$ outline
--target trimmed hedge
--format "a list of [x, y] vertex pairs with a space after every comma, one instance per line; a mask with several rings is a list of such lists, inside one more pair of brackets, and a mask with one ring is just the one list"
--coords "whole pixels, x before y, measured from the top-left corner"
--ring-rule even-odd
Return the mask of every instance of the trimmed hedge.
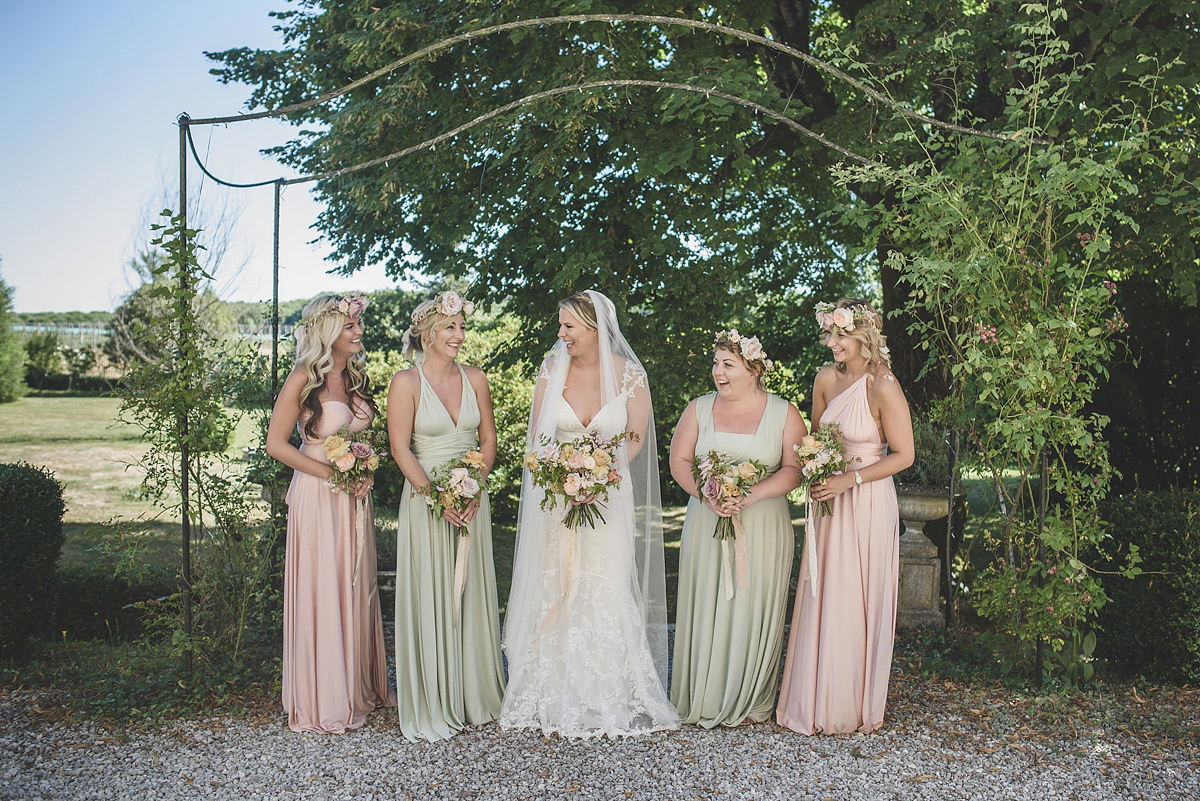
[[1107, 499], [1102, 510], [1104, 519], [1110, 522], [1112, 535], [1122, 557], [1135, 544], [1143, 560], [1141, 567], [1144, 573], [1131, 580], [1115, 574], [1101, 577], [1109, 601], [1098, 614], [1103, 633], [1098, 642], [1098, 651], [1118, 673], [1139, 674], [1151, 680], [1200, 681], [1200, 490], [1179, 488], [1159, 491], [1138, 491]]
[[0, 567], [0, 656], [12, 657], [21, 655], [29, 637], [40, 632], [48, 620], [54, 586], [55, 570], [65, 538], [62, 525], [64, 512], [63, 487], [47, 469], [24, 463], [0, 465]]

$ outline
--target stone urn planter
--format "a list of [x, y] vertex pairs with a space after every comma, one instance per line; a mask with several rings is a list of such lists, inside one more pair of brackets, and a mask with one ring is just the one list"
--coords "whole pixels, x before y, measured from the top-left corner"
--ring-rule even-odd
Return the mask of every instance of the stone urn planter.
[[944, 626], [945, 620], [940, 605], [941, 565], [937, 548], [925, 535], [923, 530], [926, 523], [949, 515], [949, 499], [945, 489], [899, 485], [897, 491], [899, 513], [903, 526], [899, 546], [899, 577], [897, 627]]

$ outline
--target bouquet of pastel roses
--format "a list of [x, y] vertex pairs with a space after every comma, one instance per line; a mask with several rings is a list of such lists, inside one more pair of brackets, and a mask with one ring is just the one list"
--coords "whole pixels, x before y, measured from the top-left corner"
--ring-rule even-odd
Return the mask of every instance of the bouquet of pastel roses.
[[611, 489], [620, 485], [621, 477], [614, 464], [617, 447], [626, 439], [639, 440], [639, 436], [631, 432], [623, 432], [614, 437], [606, 438], [594, 431], [575, 441], [557, 442], [543, 437], [542, 448], [527, 455], [523, 464], [530, 470], [533, 486], [545, 488], [545, 496], [540, 505], [545, 511], [554, 510], [560, 497], [568, 510], [562, 524], [576, 532], [582, 524], [594, 529], [596, 519], [606, 522], [601, 511]]
[[[334, 470], [333, 474], [326, 480], [326, 484], [335, 492], [346, 491], [361, 480], [368, 477], [376, 471], [382, 459], [388, 457], [386, 451], [379, 450], [369, 441], [365, 431], [358, 435], [352, 434], [346, 426], [337, 433], [326, 437], [323, 448]], [[363, 436], [362, 440], [351, 440], [352, 436]]]
[[[794, 446], [801, 480], [801, 489], [806, 495], [813, 484], [822, 482], [832, 476], [842, 474], [859, 457], [846, 458], [842, 433], [838, 424], [834, 423], [821, 426], [815, 433], [805, 436], [800, 444]], [[830, 500], [823, 500], [818, 503], [816, 512], [817, 516], [833, 514]]]
[[[701, 494], [714, 503], [719, 503], [725, 499], [744, 496], [752, 486], [764, 478], [766, 474], [766, 467], [759, 460], [745, 460], [741, 462], [734, 462], [728, 455], [712, 450], [692, 466], [693, 476], [698, 483]], [[719, 516], [714, 538], [724, 540], [734, 535], [733, 518]]]
[[415, 492], [423, 497], [435, 516], [439, 517], [449, 508], [461, 511], [465, 510], [469, 503], [480, 495], [485, 482], [482, 476], [482, 471], [485, 465], [481, 451], [472, 450], [457, 459], [435, 467], [429, 474], [430, 481], [426, 486], [414, 488]]

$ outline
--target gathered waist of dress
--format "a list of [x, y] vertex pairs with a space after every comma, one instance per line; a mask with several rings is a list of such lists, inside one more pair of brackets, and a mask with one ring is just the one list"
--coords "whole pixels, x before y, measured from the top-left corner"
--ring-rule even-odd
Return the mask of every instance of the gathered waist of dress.
[[886, 445], [873, 443], [855, 443], [847, 442], [845, 445], [845, 455], [848, 457], [856, 457], [861, 460], [863, 464], [868, 464], [880, 460], [886, 453]]
[[475, 430], [469, 430], [443, 435], [426, 435], [414, 433], [411, 441], [413, 454], [423, 463], [439, 464], [460, 456], [466, 452], [478, 448], [478, 440]]

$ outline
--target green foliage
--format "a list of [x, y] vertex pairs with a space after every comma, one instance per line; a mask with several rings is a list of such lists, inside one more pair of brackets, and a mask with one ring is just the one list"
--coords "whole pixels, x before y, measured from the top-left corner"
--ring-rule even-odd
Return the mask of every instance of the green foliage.
[[67, 367], [69, 377], [68, 386], [68, 391], [72, 389], [77, 381], [87, 377], [91, 372], [99, 367], [102, 355], [102, 349], [96, 346], [83, 346], [79, 348], [72, 348], [68, 347], [63, 349], [63, 357]]
[[1117, 672], [1139, 675], [1151, 681], [1163, 680], [1192, 683], [1200, 679], [1200, 489], [1179, 488], [1156, 491], [1141, 490], [1107, 498], [1102, 508], [1118, 551], [1138, 553], [1142, 561], [1142, 573], [1129, 581], [1119, 575], [1103, 575], [1104, 587], [1112, 602], [1100, 611], [1099, 622], [1103, 630], [1099, 652]]
[[44, 389], [50, 376], [59, 374], [63, 367], [63, 358], [62, 349], [57, 334], [53, 332], [39, 332], [30, 336], [25, 343], [28, 382], [37, 389]]
[[24, 353], [12, 329], [12, 325], [14, 321], [12, 295], [12, 288], [0, 277], [0, 404], [12, 402], [27, 394], [27, 385], [24, 379]]
[[210, 662], [238, 659], [253, 616], [266, 604], [276, 533], [274, 525], [256, 523], [251, 505], [252, 490], [243, 472], [224, 455], [235, 420], [224, 409], [231, 390], [247, 404], [261, 403], [262, 383], [270, 378], [258, 372], [257, 395], [246, 387], [251, 381], [238, 377], [239, 371], [259, 367], [252, 353], [223, 359], [201, 318], [197, 299], [202, 281], [207, 279], [195, 258], [196, 231], [184, 228], [183, 219], [164, 212], [171, 222], [153, 226], [158, 235], [152, 243], [166, 256], [148, 263], [151, 280], [143, 287], [148, 307], [156, 310], [155, 315], [135, 324], [130, 333], [135, 342], [157, 341], [157, 350], [133, 364], [121, 389], [120, 419], [140, 426], [151, 448], [141, 464], [146, 471], [142, 489], [167, 512], [180, 514], [191, 537], [185, 546], [198, 554], [194, 574], [183, 577], [182, 592], [151, 608], [155, 623], [167, 629], [172, 652]]
[[[614, 298], [625, 334], [655, 375], [656, 411], [664, 423], [673, 422], [686, 400], [708, 386], [709, 346], [714, 330], [734, 323], [758, 333], [776, 362], [794, 363], [815, 340], [815, 325], [807, 321], [795, 331], [794, 302], [807, 303], [808, 288], [834, 297], [853, 284], [862, 260], [849, 254], [854, 232], [835, 238], [848, 246], [834, 249], [816, 227], [818, 219], [840, 234], [841, 225], [822, 215], [847, 196], [817, 175], [820, 169], [784, 130], [766, 126], [746, 109], [708, 99], [645, 89], [564, 95], [553, 103], [534, 104], [457, 138], [454, 144], [319, 186], [330, 204], [320, 223], [334, 242], [344, 273], [379, 260], [398, 278], [417, 265], [426, 275], [473, 280], [472, 298], [503, 307], [524, 322], [505, 358], [535, 364], [553, 341], [556, 300], [583, 288], [596, 288]], [[781, 99], [778, 88], [763, 84], [761, 63], [748, 47], [738, 52], [718, 37], [636, 26], [580, 25], [495, 37], [414, 65], [297, 123], [316, 123], [329, 134], [302, 138], [280, 150], [280, 157], [304, 170], [354, 164], [441, 133], [479, 113], [478, 96], [497, 106], [540, 88], [596, 78], [647, 77], [725, 85], [755, 100]], [[258, 84], [253, 102], [273, 106], [333, 88], [440, 38], [519, 16], [551, 16], [564, 10], [560, 3], [384, 3], [352, 2], [330, 10], [306, 9], [288, 14], [282, 23], [296, 50], [269, 53], [235, 50], [220, 54], [222, 80]], [[770, 8], [744, 1], [712, 13], [713, 21], [736, 20], [759, 31], [771, 21]], [[591, 4], [591, 11], [672, 12], [675, 6], [627, 2]], [[809, 375], [808, 362], [796, 365], [796, 375]]]
[[117, 571], [109, 560], [104, 559], [85, 564], [59, 565], [56, 579], [57, 594], [52, 623], [43, 634], [51, 640], [61, 638], [68, 641], [92, 640], [133, 641], [149, 633], [147, 626], [147, 609], [165, 602], [179, 591], [177, 571], [168, 568], [147, 566], [137, 571]]
[[[158, 321], [172, 313], [171, 307], [178, 303], [178, 297], [170, 285], [170, 265], [174, 255], [161, 247], [162, 241], [151, 242], [152, 249], [141, 253], [130, 265], [146, 281], [125, 297], [115, 311], [109, 324], [109, 336], [104, 345], [104, 353], [111, 364], [123, 369], [135, 363], [165, 359], [168, 355], [169, 341], [159, 336]], [[210, 286], [211, 277], [198, 266], [193, 277], [197, 283], [190, 300], [196, 329], [203, 332], [206, 341], [220, 341], [233, 332], [234, 321], [229, 307], [219, 299]]]
[[213, 666], [202, 663], [185, 673], [157, 643], [87, 642], [46, 643], [23, 664], [6, 666], [1, 675], [7, 684], [42, 687], [53, 690], [70, 689], [70, 709], [75, 713], [117, 724], [157, 724], [208, 714], [239, 716], [277, 710], [278, 700], [279, 648], [261, 650], [259, 662]]
[[913, 419], [913, 428], [915, 451], [915, 457], [913, 465], [895, 476], [897, 483], [932, 488], [949, 488], [951, 477], [950, 467], [952, 451], [947, 431], [944, 426], [934, 421], [931, 416], [918, 410], [914, 410]]
[[[934, 134], [915, 126], [903, 137], [927, 155], [902, 169], [852, 168], [841, 173], [847, 183], [876, 183], [901, 202], [880, 203], [866, 219], [893, 245], [888, 264], [910, 289], [909, 302], [918, 312], [911, 330], [928, 356], [927, 369], [945, 373], [949, 391], [932, 408], [934, 423], [956, 429], [965, 441], [964, 465], [987, 479], [998, 505], [982, 535], [994, 548], [996, 559], [976, 580], [971, 595], [975, 608], [993, 624], [1004, 652], [1026, 651], [1039, 641], [1047, 643], [1068, 677], [1086, 678], [1091, 647], [1085, 623], [1106, 600], [1094, 567], [1083, 561], [1106, 537], [1097, 509], [1112, 474], [1101, 435], [1106, 419], [1084, 410], [1114, 351], [1114, 337], [1124, 326], [1113, 305], [1106, 254], [1115, 248], [1114, 230], [1132, 222], [1122, 208], [1135, 201], [1137, 190], [1126, 178], [1123, 168], [1151, 151], [1143, 123], [1153, 108], [1107, 109], [1083, 116], [1071, 103], [1086, 72], [1062, 69], [1068, 43], [1057, 38], [1052, 22], [1057, 12], [1030, 4], [1022, 37], [1012, 50], [1018, 68], [1029, 74], [1029, 87], [1009, 91], [1006, 129], [1029, 133], [1001, 141]], [[1034, 142], [1028, 137], [1052, 131], [1066, 118], [1084, 120], [1097, 137]]]
[[62, 518], [65, 511], [62, 486], [47, 469], [24, 463], [0, 465], [0, 509], [5, 509], [5, 519], [0, 531], [0, 658], [22, 654], [28, 637], [42, 631], [54, 591], [54, 573], [64, 541]]
[[[512, 353], [533, 362], [549, 343], [554, 300], [574, 290], [593, 286], [614, 296], [632, 343], [655, 373], [660, 418], [707, 385], [705, 347], [713, 329], [732, 324], [759, 334], [772, 357], [808, 376], [813, 355], [810, 301], [849, 293], [880, 295], [891, 317], [908, 309], [908, 287], [885, 262], [895, 243], [834, 212], [841, 207], [886, 203], [900, 214], [913, 200], [874, 180], [837, 181], [831, 173], [842, 157], [822, 144], [725, 101], [674, 91], [615, 89], [573, 93], [522, 107], [431, 150], [317, 184], [329, 207], [318, 224], [334, 243], [344, 273], [381, 260], [396, 277], [415, 267], [427, 275], [473, 277], [479, 293], [528, 322]], [[1195, 300], [1198, 164], [1192, 131], [1200, 77], [1194, 57], [1195, 4], [1179, 0], [1128, 8], [1091, 0], [1070, 6], [1006, 3], [987, 8], [948, 2], [919, 6], [886, 0], [821, 3], [728, 1], [689, 6], [685, 16], [739, 27], [833, 62], [881, 93], [942, 122], [1008, 132], [1017, 99], [1043, 90], [1039, 80], [1072, 70], [1079, 79], [1061, 88], [1054, 119], [1037, 119], [1037, 129], [1051, 136], [1120, 142], [1121, 132], [1095, 126], [1094, 109], [1141, 108], [1148, 146], [1119, 166], [1138, 192], [1113, 198], [1125, 216], [1111, 231], [1126, 247], [1096, 255], [1108, 268], [1149, 273]], [[480, 113], [548, 88], [610, 78], [660, 79], [712, 86], [787, 113], [856, 153], [893, 165], [942, 160], [946, 144], [926, 126], [913, 136], [910, 121], [834, 74], [735, 38], [664, 25], [587, 23], [524, 29], [478, 39], [414, 62], [335, 101], [290, 116], [305, 131], [276, 154], [303, 172], [349, 167], [440, 135]], [[282, 50], [213, 53], [220, 81], [247, 83], [252, 107], [276, 108], [330, 91], [443, 38], [513, 19], [577, 12], [682, 14], [677, 4], [622, 0], [595, 3], [355, 0], [330, 7], [310, 4], [279, 14]], [[916, 381], [923, 360], [902, 319], [889, 330], [900, 381], [922, 406], [939, 395], [935, 371]], [[1028, 59], [1026, 42], [1048, 34], [1058, 48]], [[999, 152], [981, 170], [1005, 163]]]

